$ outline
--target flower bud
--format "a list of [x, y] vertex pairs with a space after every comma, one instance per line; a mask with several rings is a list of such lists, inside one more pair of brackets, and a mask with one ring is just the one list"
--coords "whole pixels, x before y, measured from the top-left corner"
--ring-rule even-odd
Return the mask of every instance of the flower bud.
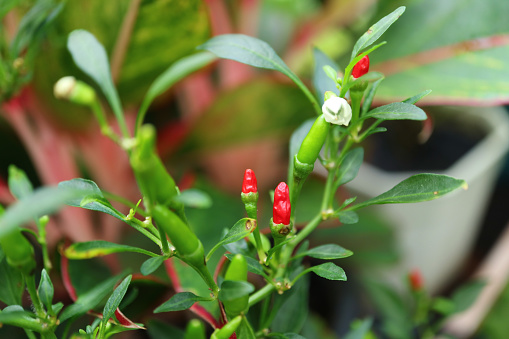
[[62, 78], [58, 80], [54, 87], [54, 94], [56, 98], [68, 100], [74, 103], [83, 105], [88, 106], [92, 105], [96, 99], [96, 95], [94, 89], [85, 83], [77, 80], [73, 76], [68, 76]]
[[411, 289], [416, 292], [422, 290], [424, 285], [423, 278], [421, 272], [417, 269], [410, 271], [408, 277]]
[[291, 207], [289, 193], [289, 188], [285, 182], [281, 182], [276, 188], [274, 193], [273, 216], [273, 220], [274, 224], [278, 224], [289, 225], [290, 223], [291, 211]]
[[343, 98], [337, 97], [332, 97], [327, 100], [323, 103], [322, 110], [323, 114], [326, 121], [338, 125], [343, 125], [348, 126], [350, 121], [352, 117], [352, 110], [350, 106], [347, 101]]
[[326, 91], [324, 95], [324, 101], [326, 101], [331, 98], [336, 97], [338, 97], [334, 92], [330, 91]]
[[358, 61], [356, 65], [353, 68], [351, 73], [354, 78], [358, 78], [368, 73], [370, 61], [368, 55], [365, 55], [362, 59]]

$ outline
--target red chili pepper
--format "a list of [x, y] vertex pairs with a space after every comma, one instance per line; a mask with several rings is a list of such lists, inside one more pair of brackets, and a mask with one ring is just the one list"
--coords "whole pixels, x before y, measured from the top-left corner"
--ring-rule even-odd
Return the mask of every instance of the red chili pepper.
[[423, 278], [421, 273], [419, 270], [415, 269], [410, 272], [408, 276], [411, 288], [414, 291], [419, 291], [423, 289], [424, 281], [423, 283]]
[[253, 192], [253, 193], [257, 192], [257, 180], [254, 171], [251, 169], [246, 169], [244, 176], [244, 178], [242, 188], [242, 193], [246, 193], [245, 194]]
[[369, 69], [369, 65], [370, 63], [368, 55], [366, 55], [353, 67], [352, 71], [352, 75], [354, 78], [358, 78], [368, 73]]
[[273, 220], [274, 224], [280, 224], [289, 225], [290, 223], [291, 211], [291, 207], [289, 193], [289, 188], [285, 182], [281, 182], [275, 190], [274, 195], [273, 216]]

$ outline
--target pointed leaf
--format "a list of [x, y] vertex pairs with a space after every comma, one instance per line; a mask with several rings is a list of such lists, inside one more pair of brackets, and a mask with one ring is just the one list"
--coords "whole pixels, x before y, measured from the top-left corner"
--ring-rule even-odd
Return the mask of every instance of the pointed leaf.
[[257, 226], [256, 219], [245, 218], [238, 221], [229, 231], [222, 240], [217, 243], [208, 253], [206, 259], [208, 261], [214, 252], [220, 247], [226, 244], [232, 243], [242, 239], [248, 236]]
[[320, 103], [323, 104], [324, 100], [324, 93], [327, 91], [331, 91], [338, 95], [339, 95], [339, 89], [338, 91], [336, 80], [338, 76], [337, 71], [340, 67], [324, 53], [319, 49], [315, 47], [313, 49], [314, 65], [313, 80], [313, 84], [315, 91]]
[[90, 32], [80, 29], [70, 32], [68, 40], [67, 47], [72, 56], [75, 63], [82, 71], [92, 78], [101, 89], [106, 97], [114, 112], [118, 119], [123, 113], [118, 94], [112, 80], [108, 58], [105, 49], [97, 39]]
[[158, 255], [144, 249], [127, 245], [117, 244], [102, 240], [96, 240], [87, 242], [75, 243], [67, 248], [64, 252], [64, 254], [67, 258], [76, 260], [77, 259], [87, 259], [95, 257], [108, 255], [114, 253], [128, 252], [132, 252], [144, 254], [154, 257], [158, 257]]
[[249, 322], [246, 317], [243, 317], [241, 322], [239, 326], [235, 331], [235, 333], [237, 336], [237, 338], [250, 339], [255, 339], [257, 338], [254, 332], [253, 333], [253, 329], [249, 323]]
[[208, 194], [201, 190], [192, 188], [194, 189], [189, 189], [185, 190], [175, 197], [175, 200], [180, 202], [187, 207], [204, 209], [212, 206], [212, 199]]
[[53, 311], [52, 304], [54, 293], [54, 288], [50, 278], [48, 274], [44, 268], [41, 273], [41, 278], [40, 283], [38, 289], [38, 293], [40, 298], [42, 302], [45, 306], [48, 311]]
[[423, 110], [416, 106], [411, 104], [400, 102], [396, 102], [376, 108], [368, 112], [360, 118], [364, 119], [369, 118], [373, 118], [385, 120], [427, 120], [427, 115]]
[[347, 153], [340, 166], [338, 170], [337, 175], [336, 187], [340, 186], [353, 180], [357, 175], [360, 167], [363, 161], [364, 155], [364, 149], [359, 147], [351, 150]]
[[219, 300], [224, 301], [231, 301], [242, 297], [250, 294], [255, 290], [254, 286], [250, 283], [246, 281], [239, 281], [225, 280], [222, 284], [218, 296]]
[[403, 101], [405, 103], [414, 104], [418, 102], [420, 100], [428, 95], [433, 91], [430, 90], [426, 90], [422, 92]]
[[21, 304], [23, 294], [25, 285], [23, 277], [21, 273], [17, 270], [9, 265], [8, 264], [1, 247], [0, 248], [0, 301], [8, 305], [17, 305]]
[[355, 58], [360, 51], [368, 47], [376, 41], [405, 11], [405, 7], [401, 6], [391, 13], [380, 20], [369, 28], [358, 40], [354, 46], [352, 52], [351, 56], [351, 60]]
[[28, 196], [33, 193], [33, 188], [32, 184], [29, 180], [24, 171], [18, 168], [14, 165], [10, 165], [8, 169], [9, 174], [8, 179], [8, 183], [9, 189], [11, 193], [16, 199], [20, 200]]
[[377, 90], [381, 83], [385, 78], [383, 78], [376, 81], [370, 86], [368, 91], [366, 95], [365, 96], [364, 101], [362, 105], [362, 109], [361, 116], [365, 115], [369, 110], [370, 109], [375, 95]]
[[329, 260], [345, 258], [353, 255], [353, 252], [346, 249], [336, 244], [328, 244], [319, 246], [299, 254], [299, 256], [309, 256], [313, 258]]
[[359, 221], [359, 217], [357, 213], [354, 211], [341, 211], [338, 213], [338, 217], [341, 223], [346, 224], [355, 224]]
[[158, 256], [149, 259], [144, 262], [141, 267], [140, 270], [141, 273], [146, 276], [152, 273], [159, 268], [166, 258], [162, 256]]
[[330, 262], [319, 265], [311, 267], [304, 271], [311, 271], [318, 275], [318, 276], [331, 280], [335, 280], [346, 281], [347, 279], [346, 275], [343, 269], [336, 265]]
[[129, 274], [119, 285], [114, 291], [113, 293], [107, 301], [105, 306], [103, 310], [103, 315], [102, 324], [106, 324], [113, 315], [114, 315], [115, 311], [119, 306], [126, 293], [132, 278]]
[[212, 299], [198, 296], [190, 292], [183, 292], [176, 294], [170, 299], [155, 309], [154, 313], [177, 311], [185, 310], [191, 307], [195, 303], [201, 301], [209, 301]]
[[444, 175], [432, 174], [417, 174], [403, 181], [388, 191], [380, 195], [357, 205], [352, 206], [350, 209], [356, 209], [367, 206], [377, 204], [402, 203], [410, 203], [434, 200], [461, 187], [466, 189], [467, 185], [465, 181]]

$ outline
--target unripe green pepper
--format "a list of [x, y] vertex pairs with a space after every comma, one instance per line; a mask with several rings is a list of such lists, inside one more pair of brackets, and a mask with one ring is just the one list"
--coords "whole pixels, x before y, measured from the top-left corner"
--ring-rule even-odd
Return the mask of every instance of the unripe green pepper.
[[202, 322], [197, 319], [192, 319], [187, 325], [185, 334], [184, 339], [205, 339], [205, 329]]
[[143, 125], [138, 132], [138, 145], [133, 151], [131, 155], [131, 164], [135, 173], [136, 179], [144, 197], [149, 200], [148, 206], [157, 204], [166, 205], [171, 204], [173, 198], [178, 194], [178, 190], [173, 179], [166, 169], [156, 152], [155, 145], [156, 134], [155, 129], [152, 125]]
[[297, 157], [298, 161], [305, 164], [309, 164], [313, 165], [318, 157], [321, 149], [324, 143], [327, 136], [330, 125], [325, 119], [322, 113], [321, 115], [317, 117], [310, 130], [302, 142]]
[[239, 326], [242, 320], [242, 316], [237, 316], [237, 317], [233, 319], [227, 323], [220, 329], [216, 329], [211, 336], [210, 339], [229, 339], [237, 329]]
[[[247, 281], [247, 262], [244, 256], [240, 254], [236, 254], [231, 260], [225, 275], [225, 280], [238, 281]], [[243, 313], [247, 312], [249, 304], [249, 294], [244, 296], [236, 299], [223, 302], [226, 314], [231, 318]]]
[[201, 242], [190, 228], [173, 212], [166, 207], [161, 205], [156, 205], [152, 211], [152, 215], [158, 227], [162, 228], [169, 237], [177, 252], [182, 259], [188, 263], [196, 267], [204, 266], [205, 264], [204, 250]]
[[[34, 249], [30, 242], [23, 236], [20, 228], [16, 228], [0, 237], [0, 244], [7, 260], [8, 264], [22, 272], [24, 274], [31, 275], [35, 267]], [[0, 204], [0, 216], [3, 214], [4, 210]]]

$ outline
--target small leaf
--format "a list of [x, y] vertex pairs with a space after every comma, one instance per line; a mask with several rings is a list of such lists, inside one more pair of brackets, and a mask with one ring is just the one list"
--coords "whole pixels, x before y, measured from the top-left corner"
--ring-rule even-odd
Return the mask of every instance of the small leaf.
[[472, 281], [462, 286], [457, 290], [453, 293], [452, 300], [454, 304], [455, 308], [453, 313], [458, 313], [463, 311], [467, 309], [474, 303], [484, 287], [486, 286], [486, 282], [482, 281]]
[[311, 271], [318, 275], [318, 276], [331, 280], [335, 280], [346, 281], [347, 279], [346, 275], [343, 269], [338, 266], [334, 264], [329, 262], [330, 263], [326, 263], [319, 265], [311, 267], [304, 272]]
[[141, 273], [146, 276], [152, 273], [160, 267], [162, 263], [166, 260], [166, 258], [162, 256], [158, 256], [146, 260], [142, 265], [140, 269]]
[[405, 7], [401, 6], [391, 13], [380, 20], [369, 28], [358, 40], [354, 46], [352, 52], [351, 56], [351, 60], [353, 60], [361, 50], [368, 47], [376, 41], [405, 11]]
[[430, 90], [426, 90], [414, 96], [403, 101], [405, 103], [414, 104], [418, 102], [420, 100], [425, 97], [433, 91]]
[[313, 258], [329, 260], [345, 258], [353, 255], [353, 252], [346, 249], [336, 244], [328, 244], [319, 246], [299, 254], [301, 256], [309, 256]]
[[114, 111], [118, 111], [122, 112], [120, 101], [112, 80], [108, 58], [105, 49], [92, 33], [85, 30], [79, 29], [71, 32], [68, 38], [67, 47], [72, 56], [75, 63], [81, 70], [93, 79], [103, 92]]
[[113, 293], [107, 301], [105, 306], [103, 310], [103, 317], [102, 322], [104, 326], [114, 314], [116, 310], [119, 306], [126, 293], [132, 278], [129, 274], [119, 285], [114, 291]]
[[54, 288], [50, 278], [48, 274], [44, 268], [41, 273], [41, 278], [40, 283], [38, 289], [38, 293], [40, 298], [42, 302], [45, 306], [47, 310], [51, 312], [53, 311], [52, 304], [54, 293]]
[[8, 169], [9, 174], [8, 179], [8, 183], [9, 189], [11, 193], [16, 199], [20, 200], [32, 194], [33, 191], [33, 187], [27, 176], [25, 172], [14, 165], [10, 165]]
[[235, 331], [237, 338], [248, 339], [255, 339], [257, 338], [254, 332], [253, 333], [253, 329], [249, 323], [249, 322], [246, 317], [243, 317], [241, 322], [239, 326]]
[[373, 321], [372, 317], [364, 320], [360, 323], [356, 323], [354, 329], [347, 333], [344, 339], [363, 339], [368, 337], [368, 334], [372, 326]]
[[177, 311], [185, 310], [191, 307], [195, 303], [201, 301], [211, 301], [211, 299], [198, 296], [190, 292], [183, 292], [176, 294], [170, 299], [155, 309], [154, 313]]
[[25, 285], [23, 277], [21, 273], [16, 269], [10, 266], [5, 258], [1, 246], [0, 248], [0, 301], [8, 305], [17, 305], [21, 304]]
[[238, 221], [229, 231], [222, 240], [217, 243], [209, 252], [206, 257], [206, 261], [208, 261], [214, 252], [220, 247], [226, 244], [232, 243], [242, 239], [248, 236], [257, 226], [256, 219], [245, 218]]
[[[255, 259], [251, 257], [247, 256], [244, 255], [245, 258], [247, 263], [247, 268], [249, 272], [260, 275], [265, 275], [262, 265]], [[231, 261], [235, 254], [229, 253], [225, 254], [225, 256]]]
[[219, 300], [224, 301], [231, 301], [242, 297], [250, 294], [255, 290], [254, 286], [250, 283], [246, 281], [239, 281], [225, 280], [222, 284], [218, 296]]
[[204, 209], [212, 206], [212, 200], [208, 194], [201, 190], [197, 189], [189, 189], [185, 190], [175, 197], [175, 200], [181, 202], [184, 206], [188, 207]]
[[373, 134], [386, 132], [387, 130], [387, 128], [383, 127], [377, 127], [373, 129], [366, 134], [366, 137]]
[[73, 317], [78, 316], [84, 314], [99, 304], [111, 291], [115, 285], [118, 280], [117, 275], [95, 286], [85, 293], [79, 296], [75, 303], [66, 308], [62, 313], [59, 318], [60, 322], [64, 322], [64, 321]]
[[467, 185], [465, 181], [444, 175], [432, 174], [417, 174], [406, 179], [388, 191], [376, 197], [370, 199], [357, 205], [350, 207], [351, 210], [376, 204], [401, 203], [412, 203], [432, 200], [436, 199], [461, 187], [466, 189]]
[[340, 166], [338, 170], [337, 175], [336, 187], [338, 187], [353, 180], [357, 175], [364, 158], [364, 149], [359, 147], [351, 150], [347, 153]]
[[270, 259], [275, 252], [283, 246], [287, 244], [291, 239], [286, 239], [286, 240], [273, 247], [269, 250], [267, 254], [267, 258]]
[[362, 116], [362, 119], [371, 118], [386, 120], [416, 120], [421, 121], [427, 119], [427, 115], [423, 110], [416, 106], [411, 104], [401, 102], [397, 102], [386, 105], [378, 107], [368, 112]]
[[377, 90], [384, 78], [383, 78], [374, 82], [370, 87], [366, 95], [365, 96], [364, 101], [362, 105], [362, 111], [361, 116], [365, 115], [369, 110], [371, 108], [372, 102], [376, 93]]
[[336, 70], [340, 67], [324, 53], [319, 49], [315, 47], [313, 50], [314, 65], [313, 78], [313, 84], [315, 91], [320, 103], [323, 104], [324, 100], [324, 93], [327, 91], [331, 91], [338, 95], [339, 95], [339, 91], [337, 87], [336, 79], [338, 78], [338, 74]]
[[359, 218], [358, 214], [354, 211], [341, 211], [338, 213], [338, 217], [341, 223], [346, 224], [354, 224], [358, 223], [359, 219]]
[[141, 248], [126, 245], [118, 244], [113, 243], [101, 240], [96, 240], [87, 242], [75, 243], [67, 248], [64, 252], [64, 254], [67, 258], [76, 260], [77, 259], [87, 259], [95, 257], [108, 255], [113, 253], [130, 252], [145, 254], [154, 257], [158, 257], [158, 255], [148, 251]]

